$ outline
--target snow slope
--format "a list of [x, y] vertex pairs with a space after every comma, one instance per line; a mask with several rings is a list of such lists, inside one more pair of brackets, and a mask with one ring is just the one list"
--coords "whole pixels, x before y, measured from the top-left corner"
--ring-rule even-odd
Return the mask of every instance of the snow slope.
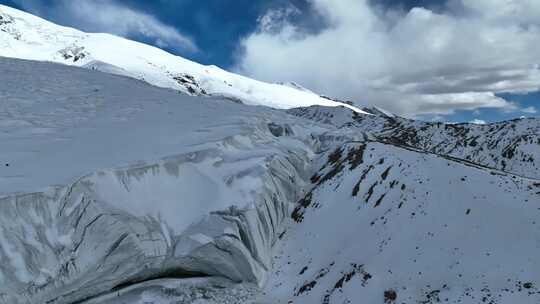
[[312, 177], [313, 187], [298, 204], [292, 215], [295, 223], [290, 225], [277, 251], [273, 274], [261, 299], [261, 303], [426, 303], [538, 303], [540, 299], [540, 265], [537, 257], [540, 251], [540, 181], [525, 178], [416, 150], [391, 144], [370, 141], [348, 143], [328, 152], [319, 172]]
[[253, 105], [264, 105], [277, 108], [289, 108], [313, 105], [337, 106], [343, 105], [363, 114], [359, 109], [349, 105], [323, 98], [314, 93], [297, 86], [265, 83], [227, 72], [215, 66], [204, 66], [166, 52], [154, 47], [107, 34], [89, 34], [70, 28], [59, 26], [32, 15], [0, 4], [0, 56], [43, 61], [50, 61], [133, 77], [160, 87], [170, 88], [194, 95], [206, 95], [223, 97]]

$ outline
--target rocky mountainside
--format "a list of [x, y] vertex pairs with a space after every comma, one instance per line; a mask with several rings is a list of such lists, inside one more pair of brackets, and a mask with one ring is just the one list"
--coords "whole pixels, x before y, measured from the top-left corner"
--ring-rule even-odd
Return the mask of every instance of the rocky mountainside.
[[398, 145], [411, 147], [432, 153], [457, 158], [490, 168], [494, 168], [520, 175], [525, 177], [540, 178], [539, 157], [538, 148], [540, 144], [540, 126], [537, 118], [527, 118], [484, 125], [470, 124], [466, 123], [456, 124], [416, 121], [384, 113], [371, 109], [363, 109], [376, 115], [360, 115], [346, 108], [340, 107], [332, 108], [313, 106], [308, 108], [292, 109], [288, 113], [340, 128], [336, 135], [363, 133], [369, 132], [372, 138]]
[[327, 153], [312, 180], [312, 189], [300, 200], [292, 214], [293, 220], [278, 247], [272, 277], [266, 288], [267, 303], [537, 303], [540, 298], [538, 260], [535, 256], [539, 247], [540, 184], [538, 180], [525, 178], [431, 153], [385, 142], [365, 141], [346, 143]]

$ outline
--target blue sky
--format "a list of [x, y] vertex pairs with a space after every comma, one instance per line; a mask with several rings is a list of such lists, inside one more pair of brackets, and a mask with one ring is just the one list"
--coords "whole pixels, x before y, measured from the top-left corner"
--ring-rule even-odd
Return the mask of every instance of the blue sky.
[[[145, 0], [123, 0], [116, 2], [129, 7], [135, 10], [142, 11], [155, 17], [165, 24], [172, 26], [193, 39], [199, 48], [198, 52], [192, 52], [176, 48], [172, 46], [166, 47], [167, 50], [203, 64], [212, 64], [227, 68], [231, 68], [234, 64], [238, 43], [241, 38], [256, 30], [258, 17], [264, 14], [267, 10], [288, 4], [289, 0], [180, 0], [176, 1], [160, 0], [151, 1]], [[0, 3], [35, 13], [56, 23], [81, 29], [85, 31], [101, 31], [105, 29], [99, 25], [83, 23], [67, 14], [62, 9], [62, 1], [54, 0], [24, 1], [0, 0]], [[152, 39], [148, 39], [144, 36], [133, 33], [129, 38], [152, 44], [157, 44]], [[307, 2], [303, 0], [290, 1], [298, 7], [306, 7]]]
[[[494, 121], [524, 116], [537, 116], [539, 107], [540, 57], [537, 51], [540, 39], [540, 5], [531, 4], [527, 7], [509, 7], [505, 0], [479, 0], [470, 5], [470, 1], [454, 0], [186, 0], [0, 0], [4, 4], [28, 11], [57, 23], [87, 31], [101, 31], [110, 32], [164, 48], [169, 51], [204, 64], [213, 64], [265, 81], [294, 81], [318, 92], [368, 105], [377, 105], [406, 116], [414, 116], [428, 120], [459, 121]], [[119, 12], [146, 19], [143, 29], [114, 15]], [[505, 42], [516, 40], [514, 45]], [[486, 44], [487, 38], [494, 43]], [[522, 30], [510, 31], [514, 27]]]

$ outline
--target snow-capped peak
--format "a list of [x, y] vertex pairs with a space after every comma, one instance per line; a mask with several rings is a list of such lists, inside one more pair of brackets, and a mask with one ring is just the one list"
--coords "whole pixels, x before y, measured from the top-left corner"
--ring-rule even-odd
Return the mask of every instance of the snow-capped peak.
[[158, 48], [112, 35], [100, 33], [85, 33], [78, 30], [57, 25], [35, 16], [0, 4], [0, 56], [24, 59], [55, 62], [98, 70], [140, 79], [156, 86], [178, 90], [193, 95], [201, 95], [220, 96], [253, 105], [261, 105], [284, 109], [314, 105], [335, 106], [345, 106], [359, 113], [366, 113], [353, 106], [324, 98], [310, 91], [295, 86], [266, 83], [228, 72], [215, 66], [205, 66], [168, 53]]

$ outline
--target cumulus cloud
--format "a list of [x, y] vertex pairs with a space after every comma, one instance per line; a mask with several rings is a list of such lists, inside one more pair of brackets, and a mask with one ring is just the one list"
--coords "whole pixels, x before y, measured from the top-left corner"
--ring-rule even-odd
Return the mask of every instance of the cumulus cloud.
[[192, 39], [184, 35], [174, 28], [163, 23], [153, 16], [113, 1], [103, 0], [58, 0], [46, 5], [42, 1], [32, 0], [14, 0], [19, 4], [26, 9], [33, 13], [47, 17], [54, 17], [54, 19], [90, 31], [111, 33], [126, 37], [142, 36], [153, 41], [157, 45], [161, 47], [166, 47], [193, 52], [197, 50], [197, 46]]
[[539, 113], [538, 112], [538, 111], [535, 107], [531, 106], [527, 107], [520, 110], [524, 113], [533, 114]]
[[473, 120], [468, 123], [476, 124], [481, 125], [487, 124], [486, 123], [486, 121], [478, 119], [473, 119]]
[[[475, 109], [489, 107], [516, 110], [516, 105], [495, 95], [502, 92], [528, 92], [540, 90], [540, 1], [476, 0], [447, 0], [443, 8], [436, 11], [418, 7], [406, 11], [375, 6], [369, 0], [310, 0], [312, 8], [328, 26], [321, 30], [314, 32], [304, 28], [292, 18], [283, 21], [284, 14], [274, 10], [267, 12], [259, 29], [242, 40], [242, 54], [236, 68], [240, 72], [256, 78], [268, 81], [294, 81], [321, 93], [355, 101], [360, 104], [377, 105], [403, 115], [412, 116], [425, 113], [449, 114], [458, 109]], [[273, 16], [280, 16], [272, 27], [268, 22], [274, 20]]]
[[287, 25], [289, 18], [299, 15], [301, 13], [299, 9], [292, 5], [281, 8], [275, 9], [270, 10], [264, 15], [258, 18], [259, 30], [265, 32], [269, 33], [273, 32], [278, 33]]

